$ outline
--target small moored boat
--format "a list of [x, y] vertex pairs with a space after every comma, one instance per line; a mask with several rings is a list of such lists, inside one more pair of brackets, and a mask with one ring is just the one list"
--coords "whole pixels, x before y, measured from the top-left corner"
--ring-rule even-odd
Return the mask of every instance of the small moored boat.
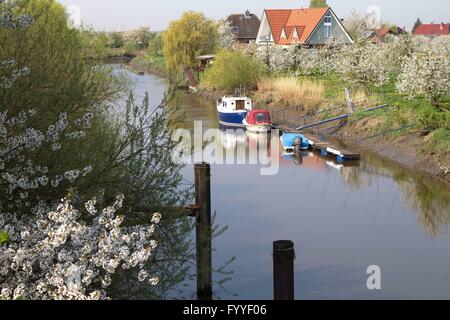
[[219, 117], [219, 121], [221, 125], [232, 127], [239, 127], [244, 128], [243, 120], [246, 118], [248, 112], [252, 110], [252, 100], [246, 97], [222, 97], [217, 100], [217, 109]]
[[269, 112], [268, 112], [264, 110], [253, 110], [248, 112], [246, 117], [243, 121], [243, 123], [247, 130], [251, 132], [260, 133], [264, 133], [269, 132], [272, 128], [272, 126]]
[[294, 153], [297, 142], [301, 143], [300, 144], [299, 146], [301, 150], [305, 150], [309, 149], [310, 145], [310, 141], [303, 134], [293, 133], [286, 133], [281, 136], [281, 142], [285, 152], [288, 153]]

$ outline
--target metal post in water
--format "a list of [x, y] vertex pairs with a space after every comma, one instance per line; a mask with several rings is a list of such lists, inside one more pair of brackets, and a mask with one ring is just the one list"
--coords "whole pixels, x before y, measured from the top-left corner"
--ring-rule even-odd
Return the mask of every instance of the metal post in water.
[[302, 158], [301, 151], [302, 143], [302, 139], [300, 138], [296, 138], [294, 142], [294, 155], [297, 159], [301, 159]]
[[208, 163], [195, 164], [195, 183], [196, 205], [199, 206], [199, 212], [197, 216], [196, 231], [197, 273], [197, 300], [212, 300], [212, 229], [211, 206], [211, 169]]
[[274, 300], [294, 300], [295, 295], [294, 288], [294, 265], [295, 253], [294, 244], [292, 241], [284, 240], [274, 242], [273, 249], [274, 271]]

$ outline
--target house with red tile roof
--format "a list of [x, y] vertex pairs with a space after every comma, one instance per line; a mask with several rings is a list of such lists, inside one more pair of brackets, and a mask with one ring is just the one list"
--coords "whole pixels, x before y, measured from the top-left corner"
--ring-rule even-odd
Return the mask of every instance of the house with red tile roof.
[[450, 24], [446, 23], [448, 24], [440, 23], [442, 24], [422, 24], [417, 26], [413, 31], [413, 35], [422, 36], [441, 36], [450, 35]]
[[343, 43], [351, 44], [353, 41], [340, 20], [329, 6], [325, 8], [295, 9], [268, 9], [264, 10], [256, 42], [258, 44], [294, 45], [292, 44], [305, 45], [322, 45], [333, 39], [339, 40]]
[[371, 41], [373, 43], [379, 44], [384, 42], [387, 36], [391, 35], [392, 36], [398, 36], [406, 33], [405, 29], [396, 26], [394, 27], [385, 27], [377, 29], [374, 30], [370, 32], [368, 37]]

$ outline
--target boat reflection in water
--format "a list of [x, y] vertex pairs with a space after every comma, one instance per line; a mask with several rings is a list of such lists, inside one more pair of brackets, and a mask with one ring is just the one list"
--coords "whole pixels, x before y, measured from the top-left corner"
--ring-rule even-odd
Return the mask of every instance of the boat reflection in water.
[[241, 128], [239, 129], [231, 127], [221, 126], [219, 133], [219, 142], [227, 158], [227, 163], [230, 163], [232, 157], [234, 159], [234, 163], [241, 164], [253, 164], [251, 165], [261, 164], [266, 165], [272, 154], [272, 136], [271, 132], [261, 133], [252, 133]]
[[320, 156], [320, 154], [314, 151], [307, 150], [303, 150], [299, 153], [295, 154], [295, 152], [286, 152], [283, 147], [281, 151], [282, 165], [290, 165], [293, 163], [296, 165], [301, 165], [315, 170], [322, 171], [326, 171], [327, 169], [331, 169], [341, 171], [347, 168], [355, 167], [359, 167], [359, 161], [350, 161], [343, 163], [339, 163], [332, 157], [328, 158], [324, 158]]
[[[321, 157], [319, 153], [309, 150], [303, 150], [296, 154], [293, 152], [286, 152], [283, 147], [279, 142], [279, 137], [271, 132], [265, 133], [255, 133], [239, 128], [235, 128], [221, 125], [219, 133], [219, 146], [227, 160], [226, 163], [247, 164], [257, 165], [266, 163], [266, 159], [270, 159], [273, 154], [280, 158], [280, 165], [288, 167], [294, 165], [301, 166], [318, 171], [322, 171], [335, 170], [342, 171], [347, 168], [358, 167], [359, 161], [351, 161], [341, 164], [336, 162], [332, 157], [328, 158]], [[278, 145], [275, 150], [271, 147]]]

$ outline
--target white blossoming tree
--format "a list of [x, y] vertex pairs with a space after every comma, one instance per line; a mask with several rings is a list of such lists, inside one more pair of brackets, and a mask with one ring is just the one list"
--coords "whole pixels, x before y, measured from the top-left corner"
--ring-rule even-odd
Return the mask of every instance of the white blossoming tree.
[[[181, 179], [180, 168], [171, 161], [169, 151], [173, 145], [167, 132], [167, 111], [149, 112], [148, 96], [141, 107], [130, 100], [123, 120], [104, 121], [99, 104], [111, 97], [109, 92], [96, 99], [86, 99], [77, 93], [77, 89], [102, 93], [95, 84], [102, 80], [104, 73], [93, 73], [86, 75], [87, 81], [67, 92], [79, 96], [75, 105], [65, 105], [67, 112], [52, 113], [46, 109], [57, 110], [57, 105], [41, 110], [25, 107], [28, 100], [41, 103], [43, 107], [49, 98], [40, 88], [35, 88], [40, 79], [36, 77], [34, 69], [10, 59], [0, 62], [0, 182], [2, 198], [0, 204], [0, 292], [3, 299], [102, 299], [110, 297], [160, 297], [183, 281], [189, 262], [192, 246], [186, 236], [193, 228], [187, 220], [168, 221], [161, 224], [159, 233], [155, 228], [161, 219], [161, 215], [150, 216], [158, 208], [182, 204], [191, 193], [178, 190]], [[30, 28], [33, 19], [25, 15], [18, 17], [14, 15], [16, 1], [0, 1], [0, 28], [18, 31]], [[97, 213], [94, 202], [88, 200], [86, 210], [79, 209], [86, 200], [96, 194], [100, 206], [106, 206], [114, 195], [125, 193], [113, 205]], [[9, 93], [24, 86], [32, 87], [17, 100]], [[61, 194], [67, 195], [68, 189], [70, 197], [57, 205], [56, 201]], [[78, 112], [84, 103], [92, 108], [92, 112]], [[159, 280], [164, 283], [161, 289], [153, 288]], [[115, 215], [120, 208], [124, 217]], [[55, 98], [62, 98], [61, 93], [57, 93]]]
[[218, 33], [217, 44], [219, 48], [229, 50], [233, 49], [236, 44], [237, 44], [236, 35], [232, 32], [230, 24], [230, 22], [226, 20], [221, 20], [217, 23], [218, 27]]
[[7, 299], [95, 300], [108, 298], [106, 289], [111, 285], [111, 277], [120, 268], [124, 270], [135, 268], [139, 269], [139, 281], [154, 285], [158, 284], [159, 278], [149, 276], [144, 265], [149, 259], [157, 245], [156, 241], [152, 239], [156, 226], [161, 220], [161, 214], [155, 214], [147, 226], [129, 227], [122, 226], [124, 218], [115, 214], [122, 206], [123, 196], [119, 196], [114, 205], [98, 212], [93, 199], [86, 204], [86, 212], [94, 218], [89, 224], [81, 219], [82, 213], [75, 209], [68, 200], [63, 200], [56, 210], [48, 213], [44, 207], [28, 219], [19, 219], [14, 215], [4, 215], [0, 219], [0, 227], [7, 232], [8, 238], [0, 244], [0, 298]]
[[344, 25], [348, 33], [349, 33], [353, 40], [358, 41], [363, 40], [366, 36], [366, 32], [370, 31], [372, 27], [370, 22], [371, 20], [371, 14], [360, 14], [354, 10], [347, 19], [344, 20]]
[[246, 50], [252, 50], [252, 52], [248, 54], [254, 55], [258, 59], [267, 65], [272, 72], [279, 73], [294, 72], [300, 67], [302, 62], [304, 61], [307, 54], [307, 50], [301, 46], [295, 45], [288, 46], [286, 47], [270, 45], [271, 46], [261, 46], [256, 48], [250, 47]]
[[411, 98], [415, 98], [420, 95], [425, 97], [435, 106], [447, 112], [450, 112], [449, 107], [441, 105], [442, 99], [450, 95], [450, 53], [448, 43], [448, 39], [436, 39], [431, 41], [420, 50], [416, 51], [404, 61], [401, 72], [398, 79], [397, 88], [400, 92], [407, 95]]
[[341, 58], [341, 45], [336, 41], [330, 40], [323, 46], [319, 48], [307, 51], [305, 57], [302, 59], [300, 59], [301, 63], [300, 67], [303, 73], [308, 75], [315, 74], [328, 74], [336, 72], [339, 62]]
[[388, 79], [385, 67], [386, 65], [383, 60], [383, 51], [378, 48], [377, 45], [365, 43], [360, 44], [355, 44], [353, 48], [347, 47], [345, 48], [342, 53], [343, 60], [339, 70], [345, 76], [346, 80], [356, 83], [361, 83], [365, 85], [372, 83], [379, 85], [385, 84]]

